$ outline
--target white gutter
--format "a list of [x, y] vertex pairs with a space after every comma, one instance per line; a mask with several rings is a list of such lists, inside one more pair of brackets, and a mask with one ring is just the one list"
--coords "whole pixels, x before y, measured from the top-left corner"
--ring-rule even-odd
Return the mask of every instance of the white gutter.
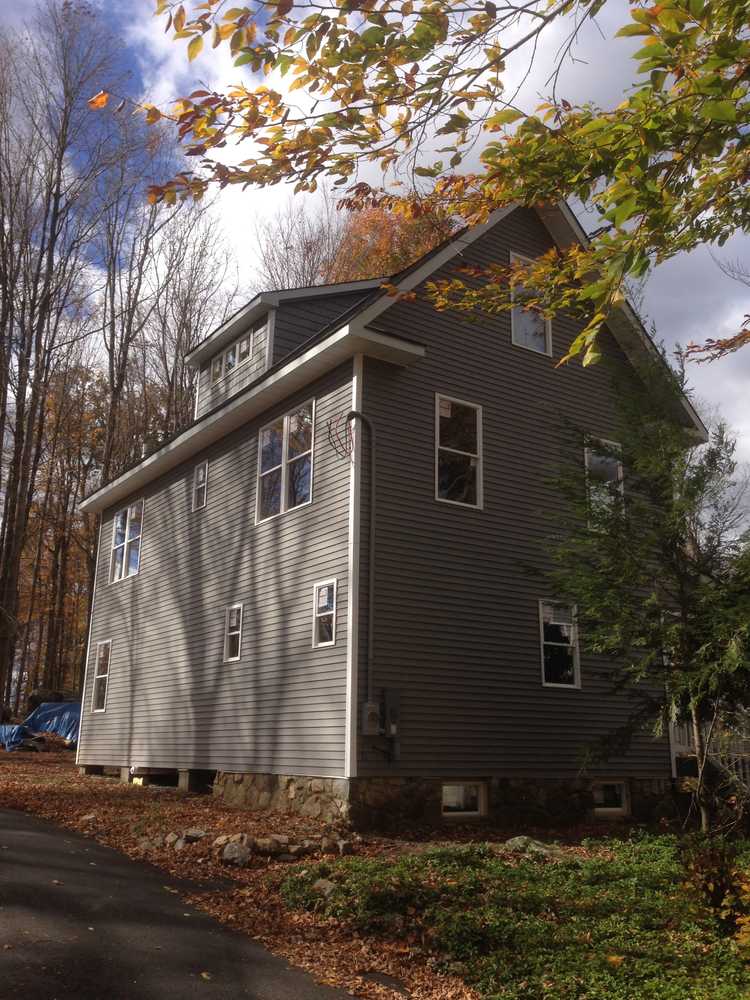
[[345, 326], [326, 338], [266, 377], [252, 388], [239, 394], [220, 409], [197, 422], [179, 436], [140, 463], [88, 497], [78, 506], [82, 512], [99, 512], [132, 495], [149, 483], [290, 395], [357, 354], [361, 354], [401, 366], [412, 364], [426, 355], [424, 347], [387, 334]]

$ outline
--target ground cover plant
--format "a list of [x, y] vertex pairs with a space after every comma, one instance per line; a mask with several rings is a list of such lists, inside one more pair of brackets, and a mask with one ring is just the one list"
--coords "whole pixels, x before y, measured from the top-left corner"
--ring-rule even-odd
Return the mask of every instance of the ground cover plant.
[[412, 936], [452, 971], [459, 973], [485, 997], [504, 1000], [736, 1000], [750, 995], [750, 974], [739, 945], [722, 928], [699, 886], [687, 880], [678, 837], [639, 835], [629, 839], [598, 841], [593, 855], [580, 857], [565, 855], [553, 859], [510, 856], [485, 845], [430, 850], [391, 861], [375, 858], [354, 858], [314, 866], [288, 875], [281, 890], [288, 907], [312, 910], [349, 923], [360, 933]]

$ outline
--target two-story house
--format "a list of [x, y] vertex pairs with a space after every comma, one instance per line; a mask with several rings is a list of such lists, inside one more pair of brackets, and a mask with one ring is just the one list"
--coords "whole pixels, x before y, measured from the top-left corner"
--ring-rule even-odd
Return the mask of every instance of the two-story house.
[[[565, 424], [582, 425], [595, 440], [615, 437], [611, 365], [630, 367], [655, 349], [627, 304], [613, 312], [601, 343], [609, 365], [558, 364], [580, 326], [562, 315], [550, 322], [521, 308], [479, 321], [385, 294], [378, 280], [260, 294], [194, 349], [187, 359], [200, 372], [195, 419], [190, 427], [84, 501], [83, 509], [102, 515], [78, 760], [81, 768], [170, 769], [186, 780], [195, 771], [216, 772], [215, 791], [232, 801], [365, 821], [410, 811], [429, 816], [538, 815], [588, 799], [602, 813], [620, 814], [667, 786], [671, 771], [669, 743], [642, 732], [625, 757], [582, 771], [581, 745], [616, 728], [628, 716], [628, 695], [612, 692], [603, 662], [580, 652], [574, 612], [521, 567], [544, 558], [545, 512], [557, 502], [547, 478], [560, 459]], [[413, 290], [465, 263], [503, 262], [586, 238], [564, 204], [538, 209], [506, 207], [426, 256], [395, 279], [401, 291]], [[591, 479], [617, 480], [622, 471], [589, 448], [584, 457]], [[686, 398], [674, 418], [706, 435]]]

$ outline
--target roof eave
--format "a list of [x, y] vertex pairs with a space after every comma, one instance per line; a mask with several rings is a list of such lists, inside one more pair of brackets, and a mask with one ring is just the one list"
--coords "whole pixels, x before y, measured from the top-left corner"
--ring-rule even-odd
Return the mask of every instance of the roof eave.
[[403, 367], [414, 363], [425, 355], [424, 346], [383, 333], [344, 326], [229, 401], [225, 406], [201, 419], [176, 438], [132, 468], [82, 501], [78, 508], [85, 513], [98, 513], [137, 493], [151, 482], [323, 375], [357, 355], [362, 354]]

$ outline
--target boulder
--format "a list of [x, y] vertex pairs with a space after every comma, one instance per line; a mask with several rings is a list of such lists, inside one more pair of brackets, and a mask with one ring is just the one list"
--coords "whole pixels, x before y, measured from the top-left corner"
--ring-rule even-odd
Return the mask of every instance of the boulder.
[[166, 834], [165, 841], [166, 846], [173, 846], [180, 838], [178, 834], [173, 832]]
[[96, 821], [96, 813], [91, 813], [81, 817], [80, 823], [90, 823]]
[[320, 878], [313, 883], [312, 887], [313, 891], [317, 892], [328, 898], [335, 889], [336, 887], [334, 883], [328, 879]]
[[506, 841], [502, 846], [503, 850], [516, 854], [522, 854], [534, 857], [558, 857], [561, 853], [559, 849], [553, 845], [549, 845], [528, 836], [517, 836]]
[[274, 837], [261, 837], [255, 839], [255, 848], [258, 853], [271, 856], [281, 853], [282, 847], [278, 840]]
[[183, 837], [179, 837], [174, 843], [173, 847], [175, 851], [180, 851], [185, 847], [186, 843], [185, 839]]
[[220, 835], [214, 839], [212, 846], [215, 848], [223, 848], [230, 840], [229, 835]]
[[245, 845], [238, 842], [229, 842], [224, 847], [222, 853], [222, 861], [226, 864], [238, 867], [242, 867], [248, 864], [252, 855], [251, 850]]
[[208, 836], [207, 832], [199, 828], [190, 828], [184, 832], [183, 836], [185, 841], [188, 843], [196, 843]]

